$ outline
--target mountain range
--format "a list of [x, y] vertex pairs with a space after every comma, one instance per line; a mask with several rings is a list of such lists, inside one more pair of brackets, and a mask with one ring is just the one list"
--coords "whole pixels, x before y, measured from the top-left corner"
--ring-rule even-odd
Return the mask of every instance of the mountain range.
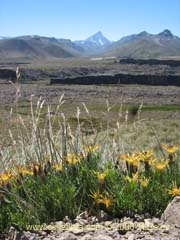
[[98, 52], [102, 52], [103, 49], [104, 51], [106, 47], [110, 45], [111, 45], [112, 42], [105, 37], [104, 36], [101, 31], [98, 31], [97, 33], [84, 40], [76, 41], [75, 42], [76, 44], [84, 49], [86, 54], [97, 54]]
[[62, 58], [87, 56], [106, 57], [111, 57], [142, 58], [142, 59], [168, 57], [176, 56], [180, 56], [180, 38], [172, 34], [170, 30], [167, 29], [162, 32], [157, 34], [151, 34], [145, 31], [141, 32], [137, 34], [126, 36], [117, 41], [113, 42], [109, 40], [99, 31], [92, 36], [84, 40], [74, 41], [67, 39], [61, 39], [50, 37], [44, 37], [36, 35], [23, 36], [17, 37], [0, 37], [0, 60], [10, 60], [14, 59], [23, 60], [46, 59]]

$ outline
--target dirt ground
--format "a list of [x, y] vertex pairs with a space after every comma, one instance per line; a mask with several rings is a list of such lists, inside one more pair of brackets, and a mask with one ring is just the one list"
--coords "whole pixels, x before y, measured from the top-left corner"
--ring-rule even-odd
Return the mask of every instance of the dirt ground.
[[[41, 97], [46, 100], [46, 103], [53, 104], [57, 104], [59, 99], [63, 93], [65, 102], [69, 104], [76, 103], [81, 103], [83, 102], [91, 104], [104, 104], [107, 98], [111, 104], [128, 104], [139, 105], [142, 103], [145, 105], [152, 105], [156, 106], [167, 105], [180, 105], [180, 88], [173, 86], [162, 86], [128, 85], [115, 85], [107, 86], [87, 85], [89, 86], [81, 85], [49, 85], [43, 82], [44, 83], [39, 82], [35, 84], [22, 84], [21, 88], [19, 101], [24, 102], [29, 102], [32, 94], [36, 98]], [[0, 84], [0, 104], [13, 104], [15, 97], [15, 88], [10, 84]]]

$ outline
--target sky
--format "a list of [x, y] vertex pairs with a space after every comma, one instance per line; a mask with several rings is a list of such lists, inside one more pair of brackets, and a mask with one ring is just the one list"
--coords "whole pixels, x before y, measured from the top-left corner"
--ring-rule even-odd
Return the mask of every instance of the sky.
[[180, 36], [180, 0], [0, 0], [0, 36], [9, 36], [36, 35], [70, 39], [73, 40], [78, 40], [85, 39], [92, 35], [98, 31], [101, 30], [105, 36], [111, 40], [118, 40], [122, 37], [128, 35], [138, 33], [144, 30], [154, 34], [158, 33], [166, 29], [171, 30], [173, 34]]

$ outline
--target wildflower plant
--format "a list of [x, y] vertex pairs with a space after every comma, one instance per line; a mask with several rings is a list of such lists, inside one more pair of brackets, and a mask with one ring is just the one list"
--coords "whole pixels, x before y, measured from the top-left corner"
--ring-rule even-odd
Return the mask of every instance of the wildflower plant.
[[[100, 139], [93, 128], [93, 135], [89, 136], [84, 136], [81, 130], [81, 124], [79, 120], [81, 112], [78, 108], [77, 117], [77, 127], [73, 132], [64, 114], [58, 114], [63, 100], [61, 98], [54, 115], [47, 115], [42, 125], [42, 118], [41, 112], [43, 108], [44, 101], [40, 99], [35, 108], [31, 98], [31, 116], [29, 121], [30, 127], [29, 129], [24, 122], [20, 120], [18, 139], [15, 141], [10, 130], [13, 143], [0, 171], [0, 230], [3, 231], [9, 228], [12, 224], [16, 224], [19, 228], [26, 229], [27, 224], [39, 224], [62, 220], [66, 215], [73, 219], [82, 211], [86, 211], [90, 214], [98, 215], [100, 210], [104, 210], [110, 215], [115, 217], [132, 216], [136, 213], [148, 213], [154, 216], [159, 216], [173, 197], [179, 195], [180, 189], [180, 184], [179, 147], [161, 145], [168, 155], [161, 156], [160, 150], [148, 149], [124, 152], [120, 145], [119, 137], [118, 133], [119, 127], [114, 131], [113, 140], [111, 139], [109, 125], [105, 136], [105, 140]], [[58, 129], [53, 127], [56, 122]], [[85, 108], [86, 112], [90, 115], [87, 108]], [[50, 112], [50, 106], [47, 111]], [[108, 112], [110, 108], [108, 104]]]

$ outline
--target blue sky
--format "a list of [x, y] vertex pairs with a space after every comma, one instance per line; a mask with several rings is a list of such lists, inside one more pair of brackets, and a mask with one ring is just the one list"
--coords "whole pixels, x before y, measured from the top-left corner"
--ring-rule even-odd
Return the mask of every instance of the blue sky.
[[74, 40], [85, 39], [99, 30], [100, 30], [111, 40], [117, 40], [124, 36], [139, 32], [145, 30], [151, 33], [158, 33], [167, 28], [171, 30], [176, 35], [180, 36], [180, 0], [0, 0], [0, 36], [38, 35], [45, 36], [52, 36], [60, 38], [66, 38]]

